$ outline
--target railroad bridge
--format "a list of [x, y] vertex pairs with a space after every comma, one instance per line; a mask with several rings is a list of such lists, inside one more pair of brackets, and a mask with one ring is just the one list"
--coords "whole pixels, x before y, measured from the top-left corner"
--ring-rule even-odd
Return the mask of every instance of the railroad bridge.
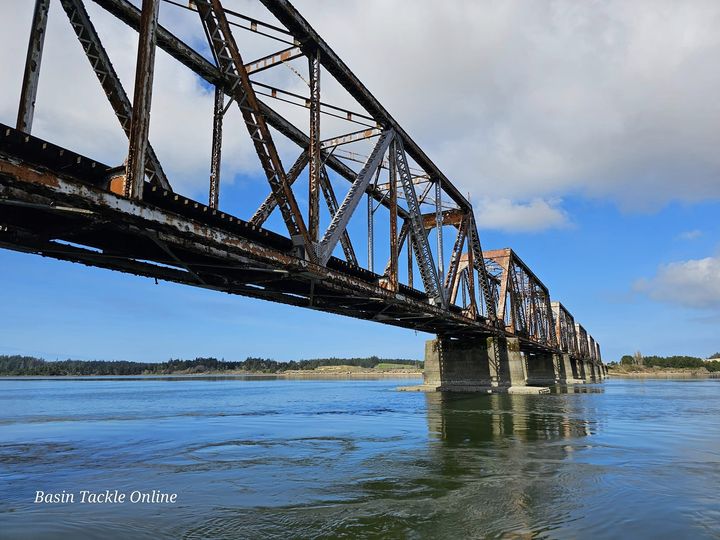
[[[118, 271], [343, 315], [435, 334], [437, 338], [426, 343], [424, 389], [522, 391], [549, 385], [602, 381], [606, 374], [598, 344], [512, 249], [482, 250], [472, 205], [287, 0], [259, 0], [273, 20], [269, 22], [228, 9], [218, 0], [142, 0], [141, 8], [125, 0], [57, 0], [95, 75], [128, 141], [124, 163], [104, 163], [31, 135], [49, 10], [51, 0], [36, 0], [15, 127], [0, 124], [0, 247]], [[151, 142], [150, 117], [153, 102], [164, 98], [152, 93], [157, 48], [190, 70], [213, 97], [211, 146], [207, 150], [207, 200], [202, 202], [176, 192]], [[223, 131], [231, 121], [247, 132], [268, 189], [254, 212], [241, 216], [222, 196]], [[131, 102], [89, 13], [101, 9], [137, 32], [138, 46]], [[208, 39], [196, 50], [160, 22], [160, 4], [165, 10], [184, 10]], [[277, 70], [290, 70], [308, 90], [299, 93], [278, 84]], [[247, 61], [243, 44], [248, 40], [261, 41], [267, 54]], [[342, 105], [323, 98], [327, 82], [344, 93]]]

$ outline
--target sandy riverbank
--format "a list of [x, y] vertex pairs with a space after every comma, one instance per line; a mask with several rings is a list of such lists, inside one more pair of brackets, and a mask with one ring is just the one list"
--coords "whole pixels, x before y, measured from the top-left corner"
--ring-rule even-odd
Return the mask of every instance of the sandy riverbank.
[[709, 372], [706, 368], [663, 368], [655, 367], [645, 368], [631, 367], [629, 368], [619, 367], [609, 369], [609, 376], [615, 378], [631, 378], [633, 379], [640, 378], [675, 379], [716, 378], [720, 378], [720, 373]]

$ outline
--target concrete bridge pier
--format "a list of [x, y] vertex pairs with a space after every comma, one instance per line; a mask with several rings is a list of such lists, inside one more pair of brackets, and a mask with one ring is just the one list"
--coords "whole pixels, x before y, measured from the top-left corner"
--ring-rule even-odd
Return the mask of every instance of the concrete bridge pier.
[[576, 371], [577, 362], [572, 359], [571, 355], [567, 353], [563, 353], [561, 356], [562, 373], [561, 384], [584, 384], [585, 381], [578, 377]]
[[529, 386], [526, 363], [517, 338], [492, 338], [469, 340], [457, 340], [442, 338], [427, 341], [425, 348], [424, 384], [420, 387], [407, 387], [402, 390], [473, 392], [501, 393], [548, 393], [549, 388]]
[[558, 384], [561, 380], [558, 363], [558, 355], [550, 353], [530, 353], [525, 355], [527, 368], [527, 384], [545, 386]]

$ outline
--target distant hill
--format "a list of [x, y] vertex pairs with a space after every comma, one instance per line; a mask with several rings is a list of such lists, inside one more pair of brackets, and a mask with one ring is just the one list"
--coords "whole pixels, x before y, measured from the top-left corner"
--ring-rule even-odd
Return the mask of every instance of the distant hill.
[[384, 359], [374, 356], [367, 358], [334, 358], [314, 359], [284, 362], [268, 359], [249, 357], [242, 361], [227, 361], [209, 357], [190, 360], [174, 359], [160, 363], [149, 363], [125, 361], [85, 361], [75, 360], [47, 361], [36, 357], [13, 355], [15, 356], [0, 355], [0, 376], [31, 376], [142, 375], [195, 374], [233, 372], [264, 373], [278, 373], [294, 370], [313, 370], [320, 367], [331, 366], [353, 366], [365, 368], [374, 368], [381, 364], [394, 364], [422, 369], [424, 362], [410, 359]]

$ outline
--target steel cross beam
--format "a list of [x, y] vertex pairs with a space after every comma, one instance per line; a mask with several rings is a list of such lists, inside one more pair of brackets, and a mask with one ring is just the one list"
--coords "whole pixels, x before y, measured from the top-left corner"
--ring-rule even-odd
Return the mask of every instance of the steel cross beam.
[[[338, 213], [338, 202], [325, 166], [323, 164], [320, 169], [320, 185], [331, 219]], [[344, 230], [341, 235], [339, 240], [347, 262], [355, 266], [358, 266], [357, 258], [348, 232]]]
[[293, 193], [289, 185], [277, 151], [262, 113], [230, 28], [224, 11], [219, 0], [196, 0], [196, 6], [207, 35], [209, 44], [224, 77], [232, 82], [233, 96], [240, 110], [260, 161], [292, 239], [303, 251], [305, 256], [312, 261], [316, 260], [316, 252], [305, 225]]
[[434, 263], [422, 217], [420, 206], [410, 172], [403, 144], [400, 139], [396, 139], [392, 151], [395, 156], [400, 180], [402, 185], [409, 213], [409, 220], [412, 231], [413, 246], [418, 263], [424, 287], [430, 298], [442, 306], [447, 308], [447, 300], [442, 289], [437, 269]]
[[[126, 135], [130, 137], [132, 106], [106, 52], [81, 0], [60, 0], [63, 7], [93, 69]], [[167, 190], [172, 190], [169, 182], [152, 147], [148, 141], [146, 152], [145, 171], [149, 179]], [[140, 12], [136, 7], [138, 18], [138, 30], [140, 27]]]
[[[226, 77], [218, 68], [166, 29], [161, 24], [156, 31], [157, 46], [211, 84], [221, 86], [228, 95], [232, 96], [232, 81]], [[295, 126], [262, 101], [258, 100], [259, 107], [267, 122], [271, 126], [305, 150], [309, 145], [309, 137]], [[139, 9], [126, 0], [91, 0], [106, 11], [137, 31], [140, 23], [140, 13]], [[336, 157], [331, 155], [326, 159], [325, 164], [351, 183], [356, 179], [356, 173]], [[380, 190], [373, 188], [370, 192], [375, 200], [389, 207], [389, 203], [385, 200], [384, 195]], [[398, 206], [398, 216], [405, 219], [408, 213], [402, 208]]]
[[342, 203], [333, 217], [330, 224], [318, 246], [318, 257], [321, 264], [326, 264], [348, 223], [361, 198], [378, 168], [395, 135], [391, 129], [381, 135], [366, 163], [356, 178]]
[[291, 33], [302, 49], [317, 48], [321, 53], [321, 64], [357, 101], [376, 121], [386, 129], [392, 128], [405, 146], [410, 157], [432, 177], [440, 181], [444, 190], [459, 207], [468, 210], [472, 210], [470, 203], [436, 166], [346, 65], [327, 44], [288, 0], [260, 0], [267, 8]]

